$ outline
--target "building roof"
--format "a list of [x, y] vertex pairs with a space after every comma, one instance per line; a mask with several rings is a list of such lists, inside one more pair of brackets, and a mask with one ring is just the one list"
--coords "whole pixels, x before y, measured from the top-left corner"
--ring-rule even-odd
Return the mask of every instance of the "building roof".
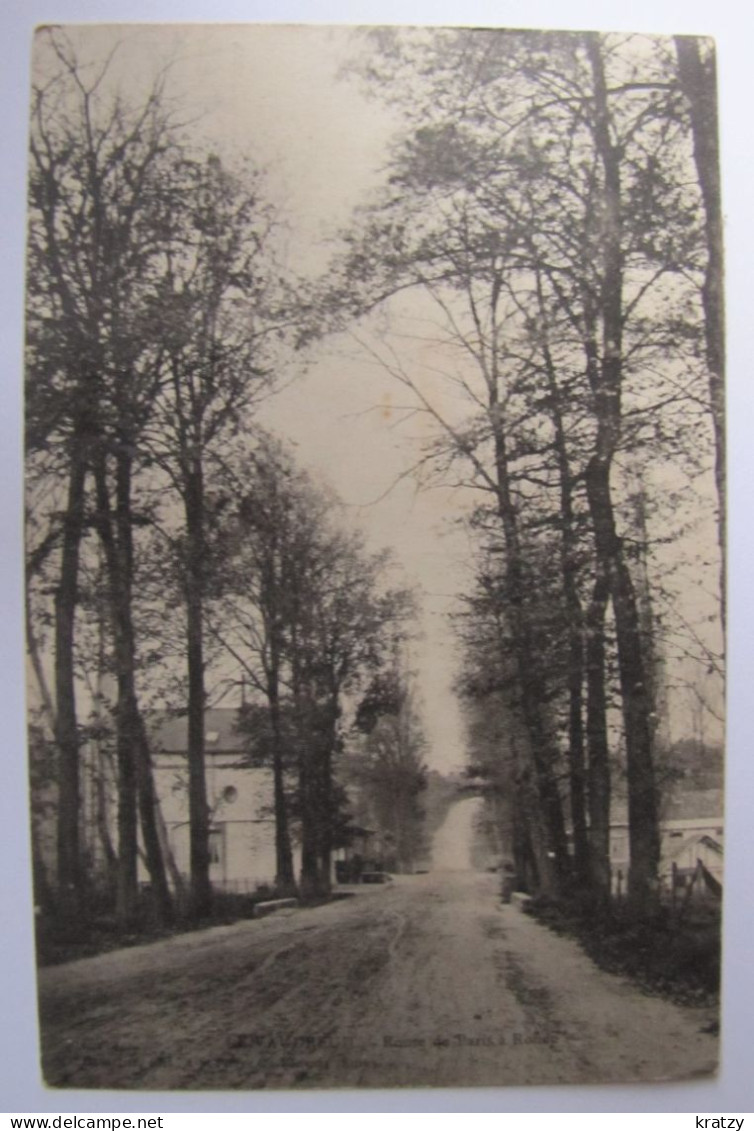
[[[237, 732], [238, 708], [210, 708], [205, 711], [205, 748], [207, 753], [238, 753], [245, 752], [247, 748], [247, 737]], [[186, 753], [188, 744], [186, 715], [178, 716], [165, 713], [155, 715], [150, 722], [152, 748], [155, 753]]]
[[675, 844], [664, 853], [664, 857], [669, 863], [681, 856], [689, 847], [702, 843], [717, 855], [723, 857], [723, 848], [716, 840], [704, 834], [696, 834], [687, 837]]

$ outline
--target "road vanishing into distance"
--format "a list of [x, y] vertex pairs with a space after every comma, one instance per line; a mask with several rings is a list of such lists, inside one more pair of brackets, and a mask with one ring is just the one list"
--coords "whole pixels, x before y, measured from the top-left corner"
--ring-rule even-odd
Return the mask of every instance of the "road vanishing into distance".
[[713, 1011], [681, 1006], [647, 995], [623, 979], [598, 970], [573, 941], [557, 936], [513, 907], [500, 905], [498, 875], [472, 871], [470, 846], [478, 798], [456, 802], [436, 838], [432, 871], [378, 886], [365, 885], [353, 895], [316, 908], [284, 910], [268, 918], [190, 933], [146, 945], [43, 969], [39, 974], [43, 1073], [51, 1086], [148, 1090], [507, 1085], [654, 1081], [702, 1076], [715, 1071], [718, 1041], [708, 1033]]

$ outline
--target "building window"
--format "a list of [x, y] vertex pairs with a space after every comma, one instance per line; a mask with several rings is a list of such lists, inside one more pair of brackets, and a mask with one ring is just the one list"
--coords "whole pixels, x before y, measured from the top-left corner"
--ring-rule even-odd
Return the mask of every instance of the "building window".
[[222, 865], [223, 861], [224, 837], [224, 827], [217, 827], [209, 831], [208, 843], [209, 847], [209, 860], [211, 865]]

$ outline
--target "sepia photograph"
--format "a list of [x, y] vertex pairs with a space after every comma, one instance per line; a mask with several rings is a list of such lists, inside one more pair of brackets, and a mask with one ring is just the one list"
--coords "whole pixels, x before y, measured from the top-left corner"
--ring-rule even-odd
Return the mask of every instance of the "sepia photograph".
[[725, 829], [726, 454], [723, 226], [716, 42], [705, 35], [414, 25], [61, 23], [35, 29], [31, 66], [25, 292], [25, 620], [30, 832], [41, 1076], [48, 1089], [197, 1092], [643, 1084], [710, 1079], [718, 1071]]

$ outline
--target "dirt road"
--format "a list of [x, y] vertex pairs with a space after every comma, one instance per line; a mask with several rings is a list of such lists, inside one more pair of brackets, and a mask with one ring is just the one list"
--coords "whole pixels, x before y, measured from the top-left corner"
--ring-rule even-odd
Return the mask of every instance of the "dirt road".
[[43, 970], [40, 981], [44, 1071], [48, 1083], [63, 1086], [141, 1089], [211, 1089], [427, 1085], [453, 1086], [680, 1079], [714, 1072], [717, 1040], [703, 1031], [711, 1016], [646, 996], [620, 979], [597, 970], [575, 944], [552, 933], [497, 899], [497, 876], [441, 869], [428, 875], [407, 877], [316, 909], [281, 912], [265, 920], [245, 922]]

